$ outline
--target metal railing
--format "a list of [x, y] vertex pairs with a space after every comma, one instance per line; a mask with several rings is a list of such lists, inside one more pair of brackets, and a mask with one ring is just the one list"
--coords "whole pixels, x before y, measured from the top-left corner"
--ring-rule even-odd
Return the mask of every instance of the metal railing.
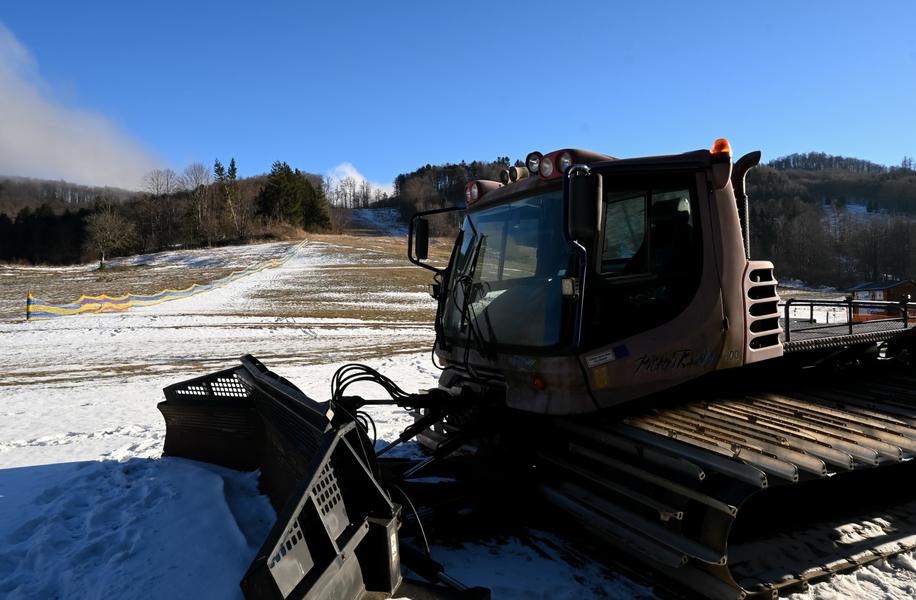
[[[788, 299], [780, 303], [783, 309], [782, 315], [785, 342], [791, 341], [793, 334], [809, 339], [813, 337], [823, 337], [909, 328], [916, 317], [916, 305], [911, 307], [909, 298], [899, 301], [886, 301], [854, 300], [850, 295], [841, 300]], [[807, 311], [807, 317], [798, 315]]]

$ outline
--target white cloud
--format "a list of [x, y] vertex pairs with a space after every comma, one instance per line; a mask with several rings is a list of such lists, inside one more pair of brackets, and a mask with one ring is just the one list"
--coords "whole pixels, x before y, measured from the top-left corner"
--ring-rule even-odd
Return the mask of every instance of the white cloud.
[[[360, 173], [352, 163], [348, 162], [343, 162], [326, 172], [326, 176], [333, 180], [333, 186], [348, 177], [354, 179], [359, 184], [367, 180], [365, 176]], [[370, 181], [369, 183], [373, 190], [377, 189], [389, 195], [393, 194], [393, 184], [384, 184]]]
[[152, 154], [103, 115], [91, 111], [62, 106], [43, 92], [48, 88], [38, 74], [37, 63], [28, 51], [4, 25], [0, 22], [0, 174], [60, 179], [86, 184], [115, 186], [138, 189], [146, 172], [156, 167], [158, 162]]

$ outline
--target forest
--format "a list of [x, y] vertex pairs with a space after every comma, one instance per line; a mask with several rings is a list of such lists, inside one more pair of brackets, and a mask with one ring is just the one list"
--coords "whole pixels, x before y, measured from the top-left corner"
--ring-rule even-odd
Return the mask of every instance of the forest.
[[[181, 247], [197, 247], [300, 236], [304, 230], [322, 230], [331, 227], [331, 209], [325, 195], [326, 188], [321, 177], [294, 169], [284, 162], [277, 161], [269, 174], [239, 179], [234, 158], [225, 165], [217, 158], [211, 168], [201, 163], [192, 163], [181, 174], [169, 169], [152, 170], [144, 177], [144, 192], [131, 192], [36, 180], [5, 180], [0, 183], [0, 260], [36, 264], [65, 264], [94, 259], [101, 262], [113, 256]], [[10, 206], [23, 205], [12, 217], [8, 212]], [[27, 195], [27, 189], [32, 191], [31, 201]]]
[[748, 188], [751, 204], [751, 227], [752, 253], [755, 258], [773, 260], [779, 277], [799, 280], [810, 285], [829, 286], [846, 289], [860, 283], [885, 279], [916, 279], [916, 175], [911, 158], [904, 158], [899, 167], [887, 167], [857, 160], [812, 153], [791, 155], [757, 168], [748, 175]]
[[[472, 179], [498, 179], [500, 171], [513, 164], [507, 156], [490, 161], [476, 161], [424, 166], [395, 178], [391, 196], [363, 181], [347, 178], [339, 181], [298, 170], [278, 160], [267, 174], [239, 179], [235, 162], [193, 163], [179, 173], [169, 169], [150, 171], [140, 192], [19, 178], [0, 179], [0, 260], [31, 263], [62, 264], [167, 248], [209, 246], [273, 238], [296, 237], [304, 231], [340, 230], [348, 209], [373, 206], [398, 208], [405, 220], [416, 211], [464, 204], [464, 185]], [[886, 166], [863, 160], [820, 153], [805, 153], [776, 158], [748, 173], [753, 258], [773, 260], [780, 278], [798, 280], [808, 285], [844, 288], [866, 281], [916, 278], [916, 173], [913, 159], [905, 156], [899, 166]], [[433, 222], [434, 233], [452, 235], [460, 217], [453, 213]]]

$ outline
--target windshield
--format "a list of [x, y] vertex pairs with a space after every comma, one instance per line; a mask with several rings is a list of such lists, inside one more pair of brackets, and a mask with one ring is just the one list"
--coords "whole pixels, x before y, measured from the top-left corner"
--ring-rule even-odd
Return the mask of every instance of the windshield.
[[462, 225], [443, 315], [444, 335], [454, 341], [476, 340], [486, 345], [499, 345], [542, 347], [553, 346], [560, 342], [563, 304], [562, 279], [568, 275], [574, 253], [563, 233], [563, 204], [561, 191], [556, 190], [468, 214]]

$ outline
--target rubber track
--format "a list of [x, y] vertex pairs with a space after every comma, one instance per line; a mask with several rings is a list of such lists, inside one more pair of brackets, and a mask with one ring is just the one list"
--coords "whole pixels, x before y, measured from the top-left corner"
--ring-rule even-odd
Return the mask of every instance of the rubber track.
[[[542, 495], [592, 530], [709, 598], [777, 597], [781, 591], [804, 589], [809, 582], [916, 548], [916, 501], [869, 493], [883, 473], [898, 484], [890, 489], [906, 487], [900, 480], [915, 475], [908, 462], [916, 455], [916, 376], [882, 375], [781, 390], [777, 384], [757, 393], [682, 403], [615, 420], [557, 420], [563, 443], [540, 452], [540, 460], [547, 474]], [[829, 514], [834, 490], [852, 503], [851, 514]], [[733, 530], [756, 529], [760, 530], [739, 540], [729, 538]], [[773, 524], [771, 532], [755, 521], [764, 518]]]

